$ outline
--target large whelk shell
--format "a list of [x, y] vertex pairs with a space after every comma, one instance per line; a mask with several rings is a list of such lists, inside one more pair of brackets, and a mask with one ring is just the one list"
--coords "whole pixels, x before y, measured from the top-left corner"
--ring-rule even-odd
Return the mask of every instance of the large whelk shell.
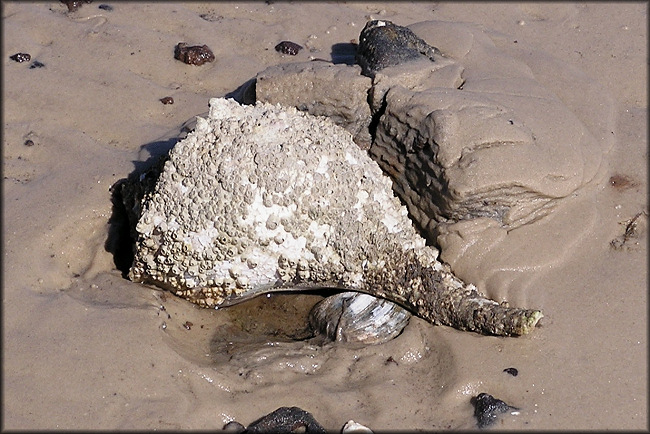
[[[231, 304], [265, 292], [301, 288], [336, 288], [363, 292], [395, 302], [430, 322], [483, 333], [502, 335], [518, 335], [528, 333], [542, 316], [541, 311], [511, 308], [482, 296], [473, 285], [464, 283], [453, 275], [448, 266], [438, 261], [438, 251], [427, 245], [409, 220], [406, 209], [393, 194], [390, 180], [373, 160], [354, 143], [350, 134], [327, 119], [311, 116], [295, 109], [262, 103], [246, 107], [233, 100], [213, 98], [207, 119], [198, 118], [195, 130], [173, 148], [156, 167], [160, 172], [142, 175], [147, 188], [140, 187], [141, 200], [135, 200], [127, 185], [122, 193], [134, 214], [139, 210], [135, 256], [129, 275], [132, 280], [158, 285], [202, 306], [215, 307]], [[166, 251], [165, 261], [153, 260], [161, 256]], [[146, 177], [157, 180], [147, 183]]]

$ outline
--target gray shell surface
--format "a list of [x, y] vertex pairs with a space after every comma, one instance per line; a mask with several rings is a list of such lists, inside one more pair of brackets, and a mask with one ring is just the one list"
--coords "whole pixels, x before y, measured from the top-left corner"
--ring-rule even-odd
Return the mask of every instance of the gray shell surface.
[[264, 103], [244, 107], [232, 99], [212, 98], [208, 119], [197, 118], [196, 129], [170, 151], [154, 187], [143, 195], [138, 223], [135, 258], [128, 276], [134, 281], [155, 284], [202, 306], [213, 307], [228, 305], [265, 292], [301, 288], [338, 288], [363, 292], [394, 301], [433, 323], [497, 335], [516, 335], [528, 333], [542, 316], [541, 311], [510, 308], [482, 296], [473, 285], [467, 285], [455, 277], [447, 266], [437, 260], [438, 251], [425, 243], [408, 218], [406, 209], [393, 194], [390, 180], [373, 160], [354, 143], [350, 134], [327, 119]]
[[359, 45], [356, 57], [358, 64], [362, 67], [364, 75], [372, 77], [378, 71], [386, 67], [399, 65], [409, 61], [424, 58], [434, 62], [434, 56], [440, 54], [436, 48], [428, 44], [407, 27], [397, 25], [387, 20], [372, 20], [367, 22], [359, 37]]
[[409, 312], [396, 304], [367, 294], [356, 292], [344, 292], [329, 296], [317, 303], [310, 312], [309, 321], [311, 328], [318, 331], [332, 341], [343, 342], [362, 342], [366, 344], [374, 344], [386, 342], [398, 336], [407, 325], [411, 316]]

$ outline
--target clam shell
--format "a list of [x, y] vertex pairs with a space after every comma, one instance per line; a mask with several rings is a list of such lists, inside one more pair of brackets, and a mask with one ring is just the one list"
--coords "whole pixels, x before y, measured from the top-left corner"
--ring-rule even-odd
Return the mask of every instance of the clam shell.
[[408, 311], [385, 299], [380, 299], [370, 295], [356, 292], [344, 292], [327, 297], [315, 305], [310, 312], [309, 320], [312, 328], [334, 341], [341, 342], [362, 342], [366, 344], [377, 344], [386, 342], [398, 336], [407, 324], [411, 315]]

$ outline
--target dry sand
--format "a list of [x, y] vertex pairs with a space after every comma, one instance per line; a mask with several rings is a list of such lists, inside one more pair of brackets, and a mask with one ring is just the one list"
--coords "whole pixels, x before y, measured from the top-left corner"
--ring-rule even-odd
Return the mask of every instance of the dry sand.
[[[475, 429], [471, 397], [485, 391], [521, 409], [520, 414], [501, 418], [498, 429], [647, 429], [647, 235], [644, 215], [628, 226], [630, 219], [647, 210], [647, 4], [385, 3], [318, 4], [308, 3], [112, 3], [110, 12], [94, 1], [69, 14], [62, 3], [3, 3], [3, 15], [3, 429], [218, 429], [231, 419], [247, 424], [281, 406], [298, 406], [312, 413], [327, 429], [338, 430], [349, 418], [375, 429]], [[533, 334], [519, 338], [484, 337], [413, 319], [399, 338], [379, 346], [359, 347], [275, 339], [259, 333], [277, 326], [261, 322], [260, 311], [286, 325], [296, 324], [316, 295], [290, 299], [296, 309], [288, 311], [285, 296], [273, 296], [231, 309], [203, 310], [171, 295], [123, 279], [105, 245], [111, 216], [110, 185], [132, 172], [150, 149], [163, 146], [185, 120], [207, 111], [208, 98], [226, 95], [271, 64], [331, 57], [331, 47], [357, 38], [367, 19], [384, 18], [401, 25], [430, 20], [481, 24], [500, 40], [520, 43], [532, 67], [551, 53], [567, 71], [585, 71], [556, 77], [561, 99], [587, 114], [591, 104], [605, 104], [600, 112], [613, 114], [611, 119], [586, 119], [586, 124], [612, 127], [598, 137], [611, 147], [598, 177], [591, 184], [591, 212], [576, 206], [568, 226], [548, 234], [559, 246], [556, 259], [543, 266], [512, 264], [525, 280], [525, 289], [505, 294], [517, 304], [542, 308], [546, 316]], [[173, 47], [180, 41], [211, 46], [217, 61], [196, 68], [173, 59]], [[283, 39], [308, 47], [296, 56], [281, 56], [273, 47]], [[556, 240], [575, 230], [585, 233], [566, 246]], [[19, 52], [30, 53], [32, 61], [19, 64], [8, 57]], [[627, 226], [630, 230], [621, 249], [610, 246], [613, 239], [622, 240]], [[510, 366], [519, 369], [516, 378], [502, 371]], [[593, 99], [588, 89], [599, 89], [603, 96]], [[159, 102], [165, 96], [173, 96], [174, 105]], [[46, 66], [29, 69], [35, 59]]]

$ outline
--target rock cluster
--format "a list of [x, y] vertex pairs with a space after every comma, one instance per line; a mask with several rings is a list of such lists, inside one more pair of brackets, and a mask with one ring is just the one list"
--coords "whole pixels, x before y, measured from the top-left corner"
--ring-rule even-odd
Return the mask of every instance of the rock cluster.
[[352, 133], [358, 145], [369, 150], [369, 154], [393, 180], [395, 193], [405, 202], [412, 217], [428, 237], [434, 238], [437, 225], [478, 218], [491, 218], [508, 231], [551, 213], [558, 200], [569, 196], [593, 178], [601, 162], [602, 152], [589, 131], [556, 95], [537, 81], [529, 68], [498, 49], [490, 38], [482, 32], [438, 22], [424, 22], [403, 28], [383, 19], [368, 22], [361, 34], [357, 57], [361, 66], [304, 62], [270, 67], [257, 75], [256, 100], [297, 107], [312, 114], [325, 115]]

